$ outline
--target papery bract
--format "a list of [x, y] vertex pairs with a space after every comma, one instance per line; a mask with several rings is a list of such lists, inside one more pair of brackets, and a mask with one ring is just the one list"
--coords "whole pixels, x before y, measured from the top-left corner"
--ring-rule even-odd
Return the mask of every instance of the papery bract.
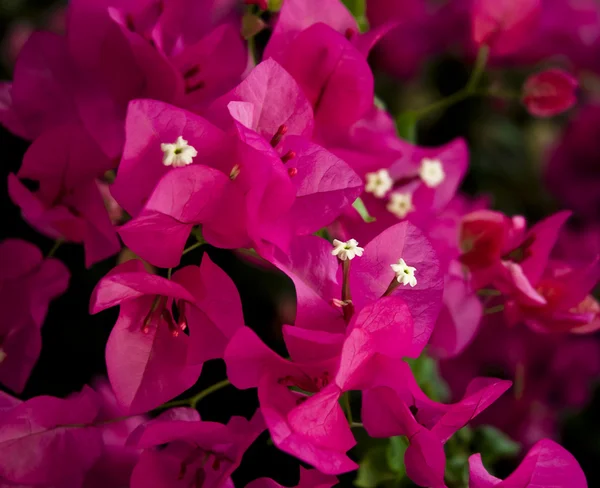
[[28, 40], [21, 51], [15, 66], [13, 83], [3, 85], [4, 99], [0, 109], [0, 122], [9, 130], [19, 136], [32, 140], [47, 130], [52, 129], [64, 123], [78, 123], [78, 115], [73, 96], [74, 82], [72, 62], [69, 56], [66, 40], [57, 34], [46, 32], [35, 32]]
[[[333, 152], [348, 162], [365, 182], [365, 191], [361, 196], [368, 212], [376, 221], [367, 223], [355, 212], [347, 211], [337, 222], [344, 234], [351, 235], [360, 240], [368, 240], [395, 223], [406, 219], [425, 229], [433, 222], [435, 217], [451, 202], [466, 171], [468, 163], [468, 155], [466, 146], [463, 140], [458, 139], [440, 147], [432, 148], [416, 146], [400, 140], [395, 134], [389, 134], [387, 130], [380, 132], [357, 129], [347, 141], [339, 140], [335, 142]], [[384, 169], [392, 182], [391, 187], [380, 197], [368, 185], [369, 177]], [[431, 180], [422, 170], [425, 164], [436, 169], [437, 180]]]
[[370, 435], [376, 437], [386, 437], [398, 435], [408, 435], [410, 444], [405, 457], [407, 473], [413, 481], [422, 486], [444, 487], [445, 457], [442, 446], [453, 434], [490, 405], [510, 387], [511, 382], [484, 378], [475, 378], [469, 385], [463, 399], [458, 403], [449, 405], [441, 404], [428, 399], [418, 386], [408, 366], [399, 360], [385, 359], [372, 381], [372, 387], [363, 393], [362, 418], [365, 428]]
[[115, 165], [105, 157], [96, 145], [80, 127], [75, 125], [64, 125], [47, 131], [31, 145], [24, 157], [23, 163], [17, 175], [20, 178], [39, 181], [39, 189], [32, 193], [13, 175], [9, 175], [8, 189], [11, 200], [21, 208], [24, 219], [37, 230], [52, 238], [62, 238], [70, 242], [83, 243], [87, 267], [118, 252], [120, 245], [98, 189], [96, 180]]
[[588, 488], [584, 473], [574, 457], [569, 452], [553, 441], [548, 439], [543, 439], [534, 445], [529, 451], [517, 469], [508, 477], [504, 480], [495, 477], [488, 473], [482, 463], [481, 454], [474, 454], [469, 459], [469, 486], [473, 488], [534, 488], [541, 487], [564, 488]]
[[66, 291], [69, 280], [69, 271], [61, 262], [53, 258], [44, 259], [40, 251], [32, 244], [16, 239], [9, 239], [0, 243], [0, 305], [3, 311], [3, 317], [0, 327], [0, 382], [9, 388], [20, 393], [23, 389], [38, 358], [41, 350], [41, 328], [45, 319], [50, 301]]
[[93, 425], [99, 410], [97, 394], [89, 388], [84, 388], [82, 392], [64, 400], [48, 396], [40, 396], [19, 404], [0, 414], [0, 479], [19, 485], [28, 485], [63, 486], [67, 488], [79, 488], [86, 473], [100, 457], [103, 448], [101, 431]]
[[195, 419], [192, 411], [185, 412], [185, 408], [183, 413], [174, 416], [169, 411], [153, 420], [132, 436], [131, 442], [144, 450], [130, 480], [132, 488], [154, 487], [158, 488], [185, 487], [197, 485], [214, 488], [226, 486], [231, 473], [237, 468], [245, 451], [264, 429], [264, 421], [259, 410], [250, 421], [242, 417], [232, 417], [227, 425], [211, 422], [201, 421], [198, 415]]
[[[123, 126], [128, 102], [137, 98], [152, 98], [187, 107], [206, 102], [222, 93], [238, 82], [247, 65], [247, 51], [239, 34], [240, 17], [234, 13], [233, 3], [209, 7], [213, 12], [208, 16], [203, 7], [186, 0], [180, 0], [163, 6], [154, 2], [129, 3], [125, 2], [101, 2], [94, 4], [83, 1], [72, 2], [69, 7], [68, 38], [70, 51], [76, 65], [85, 75], [75, 94], [78, 108], [85, 126], [96, 138], [108, 155], [115, 158], [120, 154], [123, 144]], [[118, 82], [108, 73], [121, 72]], [[218, 62], [227, 57], [228, 63]]]
[[[234, 385], [243, 388], [258, 386], [261, 409], [276, 446], [314, 466], [325, 474], [338, 474], [355, 469], [356, 465], [345, 454], [355, 443], [339, 402], [342, 392], [361, 387], [367, 377], [373, 374], [370, 364], [381, 354], [399, 356], [409, 350], [413, 335], [412, 322], [407, 306], [399, 297], [386, 297], [375, 303], [364, 307], [350, 323], [346, 334], [319, 331], [287, 326], [283, 331], [292, 361], [284, 360], [272, 351], [249, 329], [241, 329], [231, 340], [225, 354], [229, 379]], [[307, 397], [303, 393], [287, 390], [294, 386], [305, 392], [313, 392], [313, 396]]]
[[120, 314], [106, 346], [106, 359], [109, 378], [116, 397], [129, 413], [145, 412], [173, 398], [193, 385], [200, 375], [202, 364], [187, 364], [189, 337], [182, 332], [170, 314], [170, 304], [174, 299], [193, 304], [194, 298], [182, 285], [148, 273], [140, 261], [132, 260], [116, 267], [98, 283], [92, 296], [90, 309], [92, 313], [120, 304]]
[[512, 0], [474, 0], [471, 6], [472, 26], [472, 35], [476, 46], [488, 45], [493, 54], [502, 55], [512, 54], [517, 51], [528, 42], [530, 33], [537, 23], [539, 15], [542, 9], [540, 0], [526, 0], [522, 1]]
[[[349, 279], [353, 306], [357, 313], [366, 305], [383, 296], [392, 282], [397, 284], [388, 293], [401, 298], [406, 302], [414, 323], [414, 338], [405, 354], [411, 357], [417, 357], [428, 341], [441, 306], [443, 281], [435, 251], [419, 230], [410, 223], [405, 222], [394, 225], [365, 245], [363, 256], [353, 261], [349, 271]], [[342, 300], [342, 280], [339, 260], [331, 255], [331, 246], [324, 240], [314, 236], [308, 236], [301, 239], [294, 239], [289, 255], [277, 254], [274, 263], [294, 281], [298, 301], [295, 325], [304, 328], [343, 332], [346, 326], [342, 308], [334, 306], [335, 300]], [[397, 263], [400, 258], [416, 269], [417, 285], [413, 287], [400, 286], [390, 265]]]
[[128, 485], [131, 474], [141, 451], [134, 447], [125, 445], [129, 436], [139, 425], [148, 420], [143, 416], [125, 416], [125, 411], [118, 403], [106, 379], [98, 379], [93, 382], [93, 387], [97, 394], [100, 411], [95, 422], [102, 435], [104, 447], [100, 457], [88, 472], [82, 488], [104, 488], [108, 486], [124, 486]]

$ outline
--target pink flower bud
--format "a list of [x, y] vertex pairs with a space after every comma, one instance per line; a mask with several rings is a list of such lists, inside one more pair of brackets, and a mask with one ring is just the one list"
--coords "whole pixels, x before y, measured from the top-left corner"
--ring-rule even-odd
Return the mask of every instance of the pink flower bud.
[[572, 107], [576, 102], [576, 90], [578, 87], [578, 81], [568, 73], [559, 69], [550, 69], [540, 73], [530, 76], [524, 84], [522, 100], [527, 109], [532, 115], [540, 117], [549, 117], [565, 111]]

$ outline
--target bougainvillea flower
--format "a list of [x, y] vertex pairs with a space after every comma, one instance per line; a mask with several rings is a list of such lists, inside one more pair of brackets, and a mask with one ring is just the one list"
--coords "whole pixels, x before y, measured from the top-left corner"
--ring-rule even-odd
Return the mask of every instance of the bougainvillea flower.
[[355, 442], [339, 402], [341, 394], [346, 391], [359, 388], [373, 372], [370, 366], [380, 354], [402, 356], [409, 350], [413, 334], [411, 317], [406, 304], [398, 297], [386, 297], [362, 309], [349, 324], [347, 335], [287, 326], [284, 330], [285, 341], [292, 361], [281, 358], [264, 344], [251, 329], [240, 329], [229, 343], [225, 355], [229, 380], [239, 388], [258, 387], [260, 405], [275, 445], [282, 450], [296, 456], [326, 474], [338, 474], [355, 469], [356, 465], [345, 455]]
[[[338, 483], [337, 477], [330, 475], [323, 474], [317, 470], [309, 470], [300, 466], [300, 479], [298, 485], [294, 488], [330, 488]], [[284, 488], [284, 486], [269, 478], [259, 478], [249, 483], [245, 488]]]
[[[222, 357], [227, 343], [236, 330], [244, 324], [240, 300], [234, 285], [227, 275], [205, 255], [200, 267], [189, 266], [177, 271], [171, 281], [148, 273], [140, 261], [134, 260], [120, 265], [99, 282], [92, 297], [92, 311], [96, 312], [121, 303], [121, 313], [107, 345], [107, 363], [110, 380], [119, 401], [131, 410], [144, 411], [159, 405], [187, 389], [198, 379], [203, 361]], [[135, 358], [128, 348], [129, 343], [139, 353]], [[177, 321], [173, 316], [171, 309], [174, 305], [177, 309]], [[132, 377], [132, 368], [137, 372]], [[189, 336], [183, 333], [189, 329]]]
[[99, 403], [96, 392], [86, 387], [81, 392], [66, 399], [45, 396], [35, 397], [0, 413], [0, 479], [15, 485], [54, 486], [79, 488], [86, 473], [101, 456], [103, 447], [101, 430], [93, 425], [99, 411]]
[[214, 101], [206, 111], [206, 116], [215, 124], [225, 130], [232, 126], [231, 110], [227, 108], [231, 102], [245, 102], [253, 105], [251, 123], [245, 125], [269, 141], [277, 134], [280, 127], [285, 126], [285, 133], [279, 137], [294, 135], [311, 138], [313, 128], [313, 109], [297, 83], [287, 71], [272, 59], [268, 59], [257, 65], [249, 74], [248, 77], [232, 90]]
[[377, 66], [382, 68], [396, 77], [403, 78], [413, 76], [429, 57], [444, 50], [450, 42], [455, 42], [459, 40], [465, 27], [461, 10], [462, 2], [453, 2], [440, 6], [428, 0], [370, 0], [367, 4], [367, 16], [370, 28], [375, 29], [393, 21], [397, 23], [390, 32], [384, 36], [375, 48], [374, 57]]
[[534, 488], [539, 487], [568, 488], [587, 488], [587, 483], [583, 471], [575, 458], [565, 449], [550, 439], [543, 439], [534, 445], [529, 451], [517, 469], [506, 479], [502, 480], [490, 474], [483, 465], [481, 454], [475, 454], [469, 457], [469, 486], [473, 488]]
[[523, 1], [509, 0], [475, 0], [471, 6], [471, 12], [472, 34], [474, 42], [478, 46], [486, 45], [490, 47], [492, 53], [498, 55], [506, 55], [515, 53], [530, 40], [530, 34], [537, 24], [539, 15], [542, 9], [541, 0], [527, 0]]
[[[171, 267], [177, 265], [187, 238], [194, 225], [201, 224], [204, 238], [211, 244], [225, 248], [254, 247], [262, 254], [268, 254], [270, 244], [286, 249], [293, 234], [313, 232], [334, 219], [345, 206], [349, 206], [360, 191], [358, 177], [345, 163], [325, 150], [296, 136], [282, 138], [287, 131], [285, 120], [279, 118], [273, 98], [268, 96], [263, 118], [257, 118], [255, 123], [248, 121], [246, 125], [234, 120], [232, 132], [226, 134], [201, 117], [162, 103], [148, 100], [132, 102], [128, 116], [127, 141], [119, 173], [111, 189], [115, 197], [135, 218], [119, 230], [124, 242], [141, 256], [157, 266]], [[184, 161], [178, 154], [177, 164], [166, 166], [165, 152], [189, 150]], [[238, 101], [237, 109], [262, 110], [262, 106]], [[164, 234], [166, 229], [170, 230], [169, 238], [157, 241], [151, 237]], [[263, 63], [259, 77], [264, 70], [279, 69], [274, 64]], [[282, 123], [274, 130], [269, 117]], [[236, 97], [250, 91], [241, 86]], [[283, 155], [276, 151], [278, 145], [285, 151]], [[251, 84], [258, 78], [250, 77], [247, 84]], [[276, 132], [267, 135], [265, 131], [271, 129]], [[217, 104], [212, 113], [220, 112]]]
[[135, 447], [126, 445], [127, 440], [132, 432], [148, 419], [143, 416], [127, 416], [121, 405], [119, 405], [107, 381], [102, 378], [94, 381], [93, 387], [97, 394], [100, 410], [95, 421], [97, 428], [101, 430], [104, 447], [102, 454], [87, 474], [83, 486], [85, 488], [104, 488], [108, 486], [127, 486], [134, 467], [138, 460], [141, 451]]
[[188, 266], [179, 270], [173, 275], [173, 279], [184, 286], [194, 298], [194, 306], [186, 307], [183, 311], [190, 330], [188, 358], [188, 363], [197, 364], [213, 359], [222, 358], [227, 344], [236, 331], [244, 325], [244, 320], [241, 301], [235, 284], [224, 271], [211, 261], [208, 255], [204, 254], [199, 268], [195, 266]]
[[0, 304], [3, 308], [3, 319], [0, 326], [0, 382], [12, 390], [21, 393], [39, 356], [42, 344], [40, 331], [46, 315], [50, 301], [66, 291], [69, 280], [69, 271], [61, 262], [53, 258], [44, 259], [40, 251], [32, 244], [17, 239], [9, 239], [0, 243]]
[[372, 437], [385, 437], [404, 435], [408, 437], [410, 444], [405, 456], [407, 475], [420, 486], [437, 487], [444, 486], [445, 457], [442, 445], [456, 432], [503, 394], [510, 386], [512, 382], [482, 378], [475, 378], [468, 386], [464, 397], [460, 402], [448, 405], [435, 402], [427, 398], [418, 386], [407, 364], [402, 361], [385, 358], [385, 363], [381, 363], [373, 380], [373, 387], [363, 392], [362, 419], [366, 430]]
[[[221, 357], [228, 338], [236, 328], [243, 325], [240, 302], [234, 287], [228, 277], [205, 256], [201, 268], [190, 266], [177, 271], [171, 280], [147, 273], [141, 261], [133, 260], [119, 265], [101, 280], [94, 291], [91, 302], [92, 313], [120, 304], [120, 315], [107, 344], [106, 356], [109, 379], [119, 402], [130, 411], [147, 411], [178, 395], [194, 384], [200, 375], [203, 360]], [[172, 307], [177, 308], [177, 319], [173, 317]], [[189, 328], [190, 335], [183, 333]]]
[[356, 21], [348, 9], [340, 2], [336, 0], [327, 0], [320, 2], [313, 0], [291, 0], [285, 2], [282, 7], [274, 29], [264, 54], [265, 59], [272, 57], [276, 59], [285, 56], [287, 50], [299, 33], [317, 23], [323, 23], [339, 33], [344, 34], [350, 29], [353, 33], [358, 33], [358, 27]]
[[[195, 225], [203, 223], [203, 237], [210, 243], [219, 247], [235, 248], [261, 244], [263, 235], [278, 240], [278, 233], [286, 235], [285, 226], [278, 232], [273, 225], [292, 206], [294, 195], [289, 176], [276, 153], [269, 154], [258, 151], [234, 136], [227, 135], [201, 117], [157, 101], [143, 100], [131, 104], [127, 121], [127, 141], [119, 173], [112, 188], [114, 196], [124, 209], [136, 217], [120, 230], [121, 237], [134, 251], [154, 264], [166, 267], [177, 266], [190, 229]], [[164, 166], [165, 153], [179, 137], [198, 153], [187, 167]], [[170, 237], [149, 246], [149, 238], [164, 233], [166, 228], [170, 229]]]
[[[239, 34], [240, 17], [229, 15], [233, 8], [213, 7], [212, 15], [187, 0], [180, 0], [163, 5], [158, 2], [72, 2], [69, 7], [68, 39], [71, 54], [85, 75], [84, 82], [79, 84], [76, 96], [79, 112], [86, 127], [97, 139], [111, 157], [119, 156], [123, 143], [123, 129], [128, 101], [138, 98], [152, 98], [188, 107], [212, 99], [238, 83], [247, 65], [247, 50]], [[117, 83], [107, 74], [117, 72], [122, 75]], [[228, 63], [216, 62], [227, 57]]]
[[569, 109], [574, 106], [577, 100], [576, 95], [576, 90], [578, 87], [578, 81], [567, 72], [559, 69], [549, 69], [540, 73], [530, 76], [526, 81], [523, 88], [522, 100], [527, 109], [532, 115], [540, 117], [550, 117], [561, 113]]
[[160, 488], [199, 486], [214, 488], [225, 486], [233, 486], [228, 478], [239, 465], [246, 450], [265, 429], [264, 421], [260, 412], [256, 412], [250, 422], [242, 417], [232, 417], [227, 425], [211, 422], [201, 421], [197, 413], [191, 411], [175, 414], [167, 412], [145, 425], [140, 432], [136, 432], [130, 441], [144, 450], [132, 475], [131, 488], [155, 487]]
[[526, 282], [536, 283], [541, 277], [548, 263], [551, 251], [557, 241], [560, 230], [570, 215], [570, 212], [559, 212], [536, 224], [527, 231], [525, 220], [521, 217], [508, 218], [497, 212], [484, 210], [472, 213], [464, 217], [460, 225], [460, 245], [463, 252], [459, 259], [472, 271], [476, 289], [492, 282], [503, 291], [508, 287], [518, 291], [525, 296], [529, 295], [532, 302], [542, 303]]
[[316, 125], [326, 132], [346, 129], [359, 120], [369, 111], [373, 104], [374, 85], [373, 76], [364, 56], [344, 35], [322, 23], [317, 23], [303, 30], [291, 40], [283, 54], [273, 54], [273, 58], [287, 70], [301, 87], [313, 109]]
[[309, 140], [313, 130], [313, 115], [311, 106], [294, 79], [275, 61], [268, 59], [257, 66], [239, 86], [213, 103], [208, 111], [208, 117], [224, 129], [232, 124], [232, 117], [245, 127], [259, 134], [264, 139], [262, 143], [252, 142], [253, 134], [238, 127], [242, 138], [259, 150], [270, 152], [273, 147], [286, 167], [296, 191], [296, 200], [291, 210], [291, 224], [296, 234], [306, 234], [314, 232], [328, 224], [353, 202], [360, 193], [361, 181], [351, 168], [343, 161]]
[[[350, 297], [344, 295], [342, 287], [344, 281], [339, 259], [331, 254], [331, 244], [321, 238], [310, 236], [295, 239], [288, 255], [278, 254], [273, 262], [292, 279], [295, 284], [298, 304], [295, 322], [296, 327], [344, 332], [349, 314], [343, 310], [349, 307], [357, 312], [367, 304], [387, 294], [402, 298], [408, 305], [414, 324], [414, 337], [407, 355], [416, 358], [428, 341], [441, 306], [443, 280], [436, 254], [430, 243], [416, 227], [409, 223], [403, 222], [390, 227], [365, 245], [363, 255], [354, 259], [349, 267], [348, 277]], [[415, 268], [416, 286], [404, 286], [397, 281], [397, 274], [391, 266], [397, 264], [402, 258], [409, 267]]]
[[443, 211], [452, 200], [466, 172], [468, 161], [468, 155], [465, 141], [458, 139], [446, 145], [434, 148], [416, 146], [398, 139], [394, 134], [390, 135], [386, 130], [378, 133], [361, 130], [345, 141], [334, 142], [333, 152], [348, 162], [353, 169], [363, 178], [365, 189], [361, 197], [369, 214], [376, 221], [367, 223], [357, 212], [349, 210], [337, 221], [337, 228], [332, 229], [336, 237], [339, 232], [342, 238], [347, 234], [359, 239], [368, 240], [400, 220], [408, 220], [425, 229], [432, 222], [432, 217]]
[[506, 314], [510, 324], [522, 320], [535, 330], [545, 332], [566, 332], [587, 333], [592, 332], [600, 328], [600, 306], [591, 293], [600, 278], [600, 265], [597, 257], [593, 262], [579, 268], [574, 268], [559, 262], [551, 262], [540, 279], [531, 283], [543, 303], [531, 303], [520, 294], [510, 296], [506, 304]]
[[[70, 242], [83, 243], [85, 251], [85, 259], [87, 267], [116, 253], [121, 248], [115, 230], [110, 220], [95, 179], [113, 166], [86, 133], [77, 125], [63, 125], [55, 129], [48, 130], [31, 145], [24, 157], [23, 163], [17, 175], [9, 175], [8, 189], [11, 200], [21, 208], [24, 219], [37, 230], [50, 237], [57, 239], [62, 238]], [[39, 182], [39, 189], [32, 193], [18, 178], [33, 180]]]
[[74, 82], [72, 62], [69, 58], [67, 44], [63, 37], [49, 32], [35, 32], [28, 40], [21, 51], [16, 64], [12, 83], [3, 85], [3, 102], [0, 106], [0, 121], [8, 130], [24, 138], [33, 140], [45, 131], [66, 123], [77, 123], [78, 116], [73, 97]]

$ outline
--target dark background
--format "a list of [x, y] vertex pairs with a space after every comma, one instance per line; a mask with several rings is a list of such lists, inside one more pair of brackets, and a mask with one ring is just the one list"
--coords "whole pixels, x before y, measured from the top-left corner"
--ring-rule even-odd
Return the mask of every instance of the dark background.
[[[457, 104], [437, 119], [420, 125], [418, 141], [425, 145], [443, 144], [458, 136], [467, 137], [473, 161], [462, 189], [473, 195], [494, 194], [493, 206], [510, 214], [521, 213], [534, 221], [560, 208], [541, 184], [539, 163], [543, 149], [532, 147], [531, 141], [550, 130], [545, 124], [535, 125], [520, 107], [490, 106], [489, 102], [478, 99]], [[79, 389], [98, 375], [105, 375], [104, 347], [119, 310], [113, 309], [94, 316], [88, 314], [89, 297], [95, 284], [117, 261], [112, 258], [85, 271], [82, 246], [63, 244], [55, 255], [67, 265], [72, 275], [68, 292], [52, 302], [43, 330], [43, 351], [21, 399], [44, 394], [62, 397]], [[281, 304], [293, 300], [293, 289], [287, 278], [265, 273], [240, 261], [233, 253], [204, 246], [212, 259], [234, 279], [242, 297], [246, 322], [256, 330], [268, 344], [282, 352], [278, 332], [285, 313]], [[17, 171], [28, 144], [0, 128], [1, 167], [0, 172], [0, 203], [1, 207], [0, 238], [17, 237], [34, 243], [46, 254], [54, 243], [34, 231], [20, 217], [20, 212], [8, 199], [6, 186], [7, 174]], [[590, 488], [600, 486], [600, 394], [597, 390], [593, 403], [584, 412], [574, 412], [566, 416], [562, 444], [575, 455], [587, 474]], [[288, 486], [297, 483], [297, 461], [273, 448], [266, 432], [251, 447], [234, 477], [237, 486], [243, 486], [249, 481], [261, 476], [269, 476]], [[7, 54], [7, 32], [15, 27], [14, 21], [26, 20], [35, 26], [45, 25], [50, 17], [48, 1], [0, 0], [0, 38], [4, 43], [3, 58], [0, 79], [10, 79], [12, 62]], [[250, 416], [258, 404], [254, 390], [239, 392], [227, 387], [201, 402], [199, 409], [204, 419], [225, 422], [232, 415]], [[429, 91], [448, 95], [463, 87], [468, 77], [469, 69], [461, 60], [445, 57], [430, 62], [423, 76], [429, 80]], [[418, 90], [418, 82], [399, 83], [378, 72], [378, 93], [391, 107], [400, 106]], [[196, 387], [181, 397], [186, 397], [224, 378], [225, 370], [221, 360], [207, 363]], [[203, 250], [196, 250], [185, 257], [186, 264], [199, 264]], [[354, 474], [342, 477], [343, 484], [350, 486]]]

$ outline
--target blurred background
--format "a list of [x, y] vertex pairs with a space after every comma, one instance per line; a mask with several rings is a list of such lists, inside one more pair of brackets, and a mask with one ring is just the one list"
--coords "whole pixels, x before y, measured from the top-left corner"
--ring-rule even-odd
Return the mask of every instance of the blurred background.
[[[600, 93], [600, 0], [544, 0], [544, 20], [538, 32], [532, 32], [531, 48], [509, 58], [493, 59], [485, 76], [502, 98], [474, 97], [419, 121], [416, 139], [422, 145], [441, 145], [459, 136], [467, 139], [471, 156], [470, 169], [461, 189], [466, 195], [488, 198], [492, 207], [511, 215], [522, 214], [532, 223], [563, 207], [576, 211], [558, 251], [564, 259], [579, 260], [600, 250], [600, 105], [595, 105]], [[581, 462], [591, 488], [600, 484], [600, 336], [556, 338], [500, 328], [490, 319], [474, 342], [458, 359], [440, 362], [439, 371], [447, 384], [443, 397], [462, 390], [465, 380], [478, 374], [523, 380], [522, 394], [503, 399], [481, 417], [480, 422], [493, 424], [526, 448], [542, 437], [556, 438]], [[467, 1], [368, 0], [366, 17], [373, 26], [390, 17], [401, 21], [403, 26], [383, 40], [370, 58], [376, 75], [376, 94], [393, 115], [418, 109], [461, 89], [468, 79], [475, 53], [464, 39], [468, 36]], [[92, 317], [88, 313], [89, 296], [98, 279], [114, 266], [116, 258], [84, 270], [82, 247], [68, 244], [61, 246], [55, 255], [69, 267], [72, 275], [69, 291], [52, 303], [43, 330], [43, 351], [22, 398], [46, 394], [65, 396], [105, 373], [104, 347], [119, 310], [113, 309]], [[282, 323], [289, 323], [294, 317], [294, 290], [287, 278], [264, 271], [231, 252], [205, 247], [186, 256], [184, 264], [199, 263], [203, 249], [233, 278], [241, 294], [246, 320], [272, 348], [284, 353], [279, 335]], [[61, 32], [64, 28], [63, 4], [46, 0], [0, 0], [0, 80], [10, 80], [18, 52], [34, 29]], [[560, 66], [574, 72], [582, 84], [578, 106], [560, 118], [533, 119], [519, 103], [518, 95], [525, 76], [548, 66]], [[17, 237], [34, 243], [45, 253], [54, 243], [33, 230], [21, 219], [19, 210], [9, 201], [6, 188], [7, 174], [17, 171], [28, 143], [0, 128], [1, 167], [0, 182], [1, 221], [0, 238]], [[269, 476], [286, 485], [296, 484], [298, 461], [274, 449], [265, 432], [251, 448], [233, 479], [238, 487], [259, 476]], [[493, 458], [498, 474], [512, 469], [516, 447], [506, 438], [468, 430], [449, 448], [455, 458], [465, 457], [467, 449], [484, 446], [495, 453]], [[225, 388], [200, 404], [202, 418], [225, 422], [233, 414], [251, 415], [257, 405], [256, 394]], [[393, 469], [393, 446], [364, 443], [356, 454], [361, 459], [370, 451], [369, 463], [379, 465], [372, 473], [363, 472], [357, 483], [364, 488], [382, 484], [391, 486], [410, 485], [396, 476], [387, 479], [385, 473]], [[198, 391], [226, 377], [222, 362], [208, 363], [194, 391]], [[436, 366], [420, 364], [425, 379], [438, 374]], [[524, 373], [518, 358], [523, 354], [531, 358]], [[342, 485], [351, 486], [356, 474], [342, 476]]]

